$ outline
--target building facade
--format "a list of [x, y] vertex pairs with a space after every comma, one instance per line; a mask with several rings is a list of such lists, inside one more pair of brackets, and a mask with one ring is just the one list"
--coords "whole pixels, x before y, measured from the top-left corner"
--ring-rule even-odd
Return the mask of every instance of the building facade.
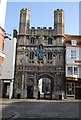
[[65, 43], [66, 41], [66, 55], [65, 53], [66, 57], [66, 97], [69, 98], [67, 97], [74, 98], [80, 98], [81, 100], [81, 54], [80, 56], [81, 48], [81, 36], [75, 35], [64, 35], [66, 36], [65, 39], [66, 37]]
[[[50, 93], [50, 99], [58, 99], [61, 95], [62, 99], [65, 93], [65, 79], [65, 58], [64, 53], [65, 55], [65, 46], [64, 42], [65, 38], [64, 33], [64, 12], [62, 9], [58, 9], [54, 11], [54, 28], [50, 27], [49, 28], [43, 27], [44, 28], [39, 27], [35, 28], [36, 27], [31, 27], [30, 29], [30, 10], [26, 9], [22, 9], [20, 12], [19, 31], [18, 37], [17, 40], [17, 46], [16, 63], [15, 74], [14, 93], [14, 97], [17, 98], [40, 98], [39, 81], [41, 78], [42, 80], [46, 78], [50, 79], [51, 82], [50, 87], [51, 88]], [[44, 90], [43, 92], [45, 92]]]
[[0, 0], [0, 17], [1, 15], [0, 20], [0, 97], [2, 97], [2, 84], [3, 86], [2, 77], [2, 67], [3, 61], [6, 55], [5, 55], [3, 51], [4, 47], [4, 39], [5, 33], [4, 26], [5, 20], [6, 6], [7, 0], [2, 1], [4, 0]]
[[0, 97], [2, 97], [2, 83], [3, 85], [2, 78], [2, 69], [3, 61], [6, 55], [5, 55], [3, 51], [4, 47], [4, 31], [0, 26]]
[[16, 51], [16, 47], [17, 37], [16, 39], [17, 35], [17, 31], [15, 30], [13, 30], [13, 36], [12, 37], [8, 36], [5, 36], [5, 37], [4, 41], [5, 39], [4, 44], [4, 50], [3, 50], [6, 55], [6, 58], [4, 59], [3, 66], [2, 78], [3, 86], [2, 85], [3, 89], [2, 96], [4, 98], [12, 98], [13, 92], [14, 77], [15, 62]]

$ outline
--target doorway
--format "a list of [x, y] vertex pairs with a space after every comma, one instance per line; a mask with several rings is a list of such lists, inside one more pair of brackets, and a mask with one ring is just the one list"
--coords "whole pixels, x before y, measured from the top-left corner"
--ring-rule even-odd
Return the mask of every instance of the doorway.
[[76, 86], [75, 91], [75, 98], [77, 99], [81, 99], [81, 87], [80, 86]]
[[27, 86], [27, 98], [28, 98], [32, 99], [33, 97], [33, 86]]
[[10, 83], [4, 83], [3, 96], [3, 98], [9, 98], [10, 90]]

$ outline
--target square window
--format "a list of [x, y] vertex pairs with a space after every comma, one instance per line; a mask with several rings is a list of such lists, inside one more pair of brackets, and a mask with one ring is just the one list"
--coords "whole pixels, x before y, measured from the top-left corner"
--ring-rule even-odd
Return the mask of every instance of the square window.
[[71, 59], [76, 59], [76, 50], [71, 50]]
[[69, 75], [73, 75], [73, 67], [68, 67], [68, 73]]
[[78, 75], [78, 68], [76, 67], [74, 67], [74, 75]]
[[76, 67], [72, 66], [74, 67], [68, 67], [68, 69], [67, 67], [68, 75], [78, 75], [78, 67]]
[[71, 40], [71, 44], [73, 45], [77, 45], [77, 41], [75, 40]]
[[52, 38], [48, 38], [48, 44], [52, 44]]

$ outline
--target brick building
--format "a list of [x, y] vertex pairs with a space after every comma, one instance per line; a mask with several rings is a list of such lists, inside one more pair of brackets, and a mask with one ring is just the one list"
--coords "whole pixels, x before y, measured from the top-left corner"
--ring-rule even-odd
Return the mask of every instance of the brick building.
[[0, 97], [2, 97], [2, 84], [3, 86], [2, 77], [2, 67], [3, 61], [5, 57], [5, 54], [3, 53], [4, 43], [4, 29], [3, 31], [2, 27], [0, 27]]
[[5, 20], [6, 6], [7, 0], [2, 1], [4, 0], [0, 0], [0, 97], [2, 97], [2, 90], [3, 92], [2, 88], [3, 90], [2, 85], [3, 85], [2, 76], [2, 67], [3, 61], [5, 57], [5, 54], [3, 53], [4, 45], [4, 37], [5, 33], [4, 26]]

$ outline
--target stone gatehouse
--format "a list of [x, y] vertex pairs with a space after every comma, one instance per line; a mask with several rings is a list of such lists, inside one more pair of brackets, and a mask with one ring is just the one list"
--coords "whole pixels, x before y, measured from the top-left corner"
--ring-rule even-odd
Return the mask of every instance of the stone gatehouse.
[[[46, 27], [40, 28], [42, 27], [36, 27], [38, 28], [32, 27], [30, 29], [30, 10], [26, 9], [21, 9], [23, 10], [20, 10], [19, 33], [17, 37], [17, 46], [16, 63], [15, 74], [14, 93], [14, 97], [17, 98], [17, 97], [22, 98], [41, 98], [40, 89], [42, 89], [44, 90], [42, 92], [44, 96], [45, 94], [45, 92], [49, 92], [50, 94], [50, 99], [54, 99], [59, 98], [60, 95], [64, 95], [65, 91], [64, 85], [65, 73], [65, 66], [64, 68], [65, 62], [65, 48], [64, 39], [65, 41], [64, 32], [64, 10], [60, 9], [54, 10], [54, 28], [50, 27]], [[46, 83], [49, 84], [47, 88], [48, 90], [46, 91], [46, 86], [44, 81], [50, 81]], [[42, 80], [41, 85], [42, 83], [42, 87], [40, 88], [39, 83], [40, 78]], [[45, 97], [46, 96], [42, 97], [45, 98]]]

